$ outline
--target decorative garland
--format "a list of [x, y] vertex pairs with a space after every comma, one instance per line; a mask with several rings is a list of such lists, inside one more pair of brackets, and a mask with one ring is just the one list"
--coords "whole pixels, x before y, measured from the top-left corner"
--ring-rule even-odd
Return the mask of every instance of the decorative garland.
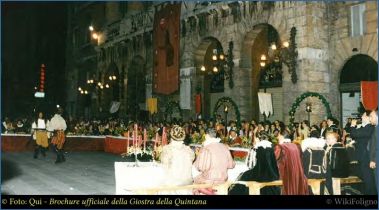
[[240, 125], [240, 113], [237, 105], [236, 104], [231, 98], [227, 97], [223, 97], [221, 98], [216, 102], [213, 112], [214, 119], [216, 119], [217, 113], [218, 110], [221, 105], [228, 103], [232, 105], [235, 111], [235, 112], [237, 119], [237, 125]]
[[321, 100], [326, 109], [327, 115], [328, 117], [332, 117], [331, 109], [330, 108], [329, 104], [325, 98], [325, 97], [318, 93], [314, 92], [305, 92], [297, 98], [296, 99], [294, 103], [293, 103], [289, 112], [290, 118], [290, 125], [292, 126], [294, 123], [294, 115], [301, 102], [306, 98], [309, 97], [316, 97]]
[[174, 101], [171, 101], [167, 103], [165, 111], [166, 116], [172, 116], [174, 108], [177, 108], [179, 112], [180, 118], [183, 118], [183, 114], [181, 108], [180, 110], [180, 106], [179, 103]]

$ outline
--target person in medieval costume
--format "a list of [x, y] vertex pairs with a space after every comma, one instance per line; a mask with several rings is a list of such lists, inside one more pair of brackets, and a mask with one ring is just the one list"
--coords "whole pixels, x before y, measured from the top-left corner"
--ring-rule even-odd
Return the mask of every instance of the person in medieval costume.
[[40, 112], [38, 113], [38, 117], [32, 124], [32, 128], [33, 138], [35, 141], [34, 159], [37, 159], [40, 152], [41, 152], [44, 157], [46, 157], [46, 152], [48, 148], [49, 143], [48, 142], [48, 133], [46, 129], [47, 127], [47, 121], [45, 120], [42, 112]]
[[325, 135], [327, 147], [326, 146], [325, 156], [324, 160], [323, 167], [326, 172], [326, 180], [325, 184], [326, 188], [323, 190], [324, 194], [332, 195], [336, 192], [333, 192], [333, 178], [345, 178], [349, 176], [349, 162], [348, 153], [346, 149], [341, 142], [338, 132], [332, 128], [327, 130]]
[[370, 118], [369, 116], [370, 112], [365, 112], [362, 116], [362, 124], [359, 126], [356, 119], [353, 119], [351, 123], [351, 129], [350, 134], [351, 138], [355, 140], [356, 144], [356, 151], [358, 155], [358, 160], [360, 171], [359, 177], [361, 178], [364, 183], [364, 195], [377, 195], [377, 190], [375, 184], [375, 179], [373, 171], [370, 167], [370, 149], [369, 144], [373, 135], [373, 132], [376, 132], [374, 125], [370, 124]]
[[377, 177], [377, 169], [376, 165], [377, 159], [377, 149], [378, 151], [377, 142], [378, 142], [377, 135], [378, 116], [377, 111], [375, 110], [371, 112], [369, 116], [370, 120], [370, 122], [375, 128], [371, 136], [370, 143], [369, 142], [370, 161], [369, 166], [372, 171], [373, 171], [375, 179], [375, 184], [376, 188], [378, 186]]
[[280, 178], [283, 182], [282, 195], [309, 195], [308, 185], [308, 181], [304, 173], [301, 157], [301, 151], [300, 146], [295, 144], [290, 141], [288, 132], [286, 130], [282, 130], [278, 136], [278, 144], [275, 148], [275, 154], [279, 170]]
[[170, 133], [171, 140], [168, 145], [164, 146], [161, 155], [161, 161], [164, 167], [166, 174], [165, 185], [176, 186], [184, 185], [188, 185], [193, 183], [192, 172], [192, 164], [195, 158], [195, 154], [191, 148], [183, 143], [186, 135], [184, 129], [177, 125], [175, 125], [171, 128]]
[[325, 156], [325, 150], [324, 148], [326, 144], [325, 140], [321, 138], [319, 138], [320, 134], [317, 130], [314, 130], [310, 132], [310, 137], [305, 139], [301, 142], [301, 146], [303, 154], [302, 155], [302, 160], [304, 171], [305, 174], [307, 178], [312, 179], [320, 179], [325, 178], [325, 172], [322, 167], [323, 167], [323, 160]]
[[57, 158], [55, 162], [56, 164], [64, 162], [65, 160], [63, 149], [63, 148], [65, 141], [65, 133], [64, 133], [67, 127], [66, 122], [62, 116], [63, 113], [63, 109], [59, 106], [56, 113], [50, 121], [48, 129], [49, 131], [53, 132], [53, 135], [51, 143], [53, 144], [57, 153]]
[[[268, 135], [265, 131], [261, 131], [256, 137], [260, 141], [254, 146], [253, 150], [254, 150], [252, 159], [255, 159], [253, 168], [244, 172], [238, 177], [237, 181], [248, 181], [265, 182], [269, 182], [279, 180], [279, 173], [276, 161], [272, 144], [268, 139]], [[249, 195], [249, 189], [245, 186], [241, 184], [235, 184], [230, 187], [228, 194], [231, 195]], [[265, 187], [260, 190], [260, 195], [280, 195], [280, 187]]]
[[[226, 182], [228, 178], [228, 169], [234, 169], [235, 163], [227, 146], [221, 143], [220, 144], [221, 138], [216, 138], [216, 134], [215, 129], [211, 128], [207, 129], [205, 137], [206, 139], [203, 143], [203, 145], [195, 162], [194, 165], [201, 173], [194, 178], [194, 183], [199, 184], [209, 183], [216, 184], [221, 184]], [[195, 191], [195, 195], [199, 192]]]

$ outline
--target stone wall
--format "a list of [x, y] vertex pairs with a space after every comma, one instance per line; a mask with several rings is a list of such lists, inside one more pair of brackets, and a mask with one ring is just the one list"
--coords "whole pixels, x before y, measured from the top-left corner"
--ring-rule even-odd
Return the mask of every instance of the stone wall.
[[[351, 49], [357, 47], [360, 53], [366, 54], [377, 60], [377, 24], [376, 2], [366, 2], [366, 12], [367, 30], [365, 35], [355, 38], [349, 36], [349, 3], [343, 2], [332, 3], [318, 2], [303, 2], [292, 1], [288, 2], [241, 2], [236, 4], [240, 9], [240, 19], [234, 15], [235, 11], [225, 3], [216, 3], [209, 6], [196, 8], [194, 2], [187, 2], [182, 8], [182, 18], [186, 23], [186, 35], [180, 37], [180, 69], [193, 68], [197, 69], [192, 75], [192, 97], [196, 94], [196, 87], [200, 81], [199, 67], [196, 66], [195, 57], [204, 38], [213, 37], [219, 40], [226, 54], [230, 40], [234, 42], [234, 88], [230, 89], [226, 80], [224, 95], [233, 99], [239, 107], [243, 119], [249, 120], [258, 117], [257, 112], [258, 106], [256, 93], [258, 89], [259, 76], [260, 43], [254, 42], [262, 30], [254, 26], [264, 23], [271, 25], [278, 31], [281, 42], [289, 39], [291, 27], [296, 27], [297, 31], [296, 41], [298, 50], [297, 83], [293, 85], [287, 66], [283, 67], [283, 99], [282, 114], [284, 122], [289, 123], [288, 111], [294, 100], [304, 92], [311, 91], [320, 93], [330, 102], [333, 115], [340, 117], [339, 73], [345, 61], [353, 55]], [[140, 55], [146, 59], [147, 78], [151, 77], [152, 67], [152, 46], [144, 42], [136, 49], [131, 46], [132, 40], [145, 33], [152, 33], [152, 23], [148, 23], [142, 28], [134, 32], [127, 32], [130, 25], [126, 24], [121, 19], [120, 30], [129, 33], [99, 46], [105, 50], [107, 54], [111, 53], [108, 48], [118, 48], [121, 42], [129, 50], [126, 56], [113, 58], [120, 70], [124, 65], [127, 74], [128, 67], [133, 56]], [[312, 122], [318, 122], [325, 118], [325, 111], [320, 101], [311, 99], [306, 99], [313, 103]], [[205, 30], [199, 31], [199, 14], [207, 14]], [[195, 117], [194, 102], [191, 104], [192, 110], [183, 112], [186, 118]], [[99, 61], [98, 70], [103, 71], [111, 60]], [[163, 100], [179, 100], [179, 92], [169, 97], [159, 97]], [[302, 120], [306, 109], [300, 108], [295, 119]], [[194, 18], [196, 22], [196, 27], [191, 27], [189, 23], [190, 18]], [[164, 102], [160, 102], [159, 110], [164, 112]], [[122, 104], [121, 109], [124, 114], [127, 110]], [[212, 104], [218, 99], [214, 98]], [[221, 14], [227, 14], [224, 18]], [[123, 104], [127, 103], [124, 99]]]

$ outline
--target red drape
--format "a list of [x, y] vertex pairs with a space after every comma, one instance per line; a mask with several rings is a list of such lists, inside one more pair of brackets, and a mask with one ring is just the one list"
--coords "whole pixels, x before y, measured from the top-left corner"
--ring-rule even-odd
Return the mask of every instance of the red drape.
[[202, 95], [199, 94], [195, 95], [195, 109], [197, 114], [200, 114], [201, 112], [201, 96]]
[[179, 89], [179, 51], [180, 47], [179, 43], [180, 27], [180, 19], [181, 3], [177, 3], [173, 4], [169, 3], [159, 10], [155, 12], [153, 30], [154, 63], [153, 68], [154, 75], [153, 76], [153, 90], [155, 93], [168, 95], [171, 94]]
[[361, 81], [361, 89], [362, 103], [365, 109], [368, 110], [374, 110], [377, 108], [378, 104], [378, 82], [376, 81]]
[[284, 143], [275, 147], [275, 155], [277, 159], [277, 162], [281, 180], [283, 180], [282, 195], [309, 195], [308, 188], [308, 181], [304, 174], [301, 157], [300, 158], [301, 150], [296, 144], [290, 143]]

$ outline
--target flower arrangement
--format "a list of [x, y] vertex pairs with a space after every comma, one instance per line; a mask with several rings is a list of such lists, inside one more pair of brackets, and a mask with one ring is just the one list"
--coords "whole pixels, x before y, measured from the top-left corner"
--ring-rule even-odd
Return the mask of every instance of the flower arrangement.
[[191, 142], [195, 144], [199, 144], [197, 143], [201, 144], [201, 141], [202, 139], [199, 133], [195, 132], [194, 135], [193, 133], [191, 137], [192, 141]]
[[161, 145], [156, 147], [155, 148], [153, 152], [154, 160], [159, 161], [160, 161], [161, 154], [163, 150], [163, 146]]
[[122, 136], [126, 130], [124, 128], [120, 127], [116, 127], [113, 132], [114, 134], [114, 135], [118, 136]]
[[136, 159], [141, 162], [149, 162], [153, 161], [153, 152], [150, 150], [143, 150], [142, 148], [138, 147], [129, 147], [128, 151], [125, 153], [124, 153], [120, 155], [128, 161], [126, 162], [132, 162], [136, 160]]
[[252, 142], [251, 138], [245, 137], [247, 136], [242, 136], [241, 139], [242, 139], [242, 143], [241, 147], [248, 148], [250, 148], [252, 146], [251, 143]]

